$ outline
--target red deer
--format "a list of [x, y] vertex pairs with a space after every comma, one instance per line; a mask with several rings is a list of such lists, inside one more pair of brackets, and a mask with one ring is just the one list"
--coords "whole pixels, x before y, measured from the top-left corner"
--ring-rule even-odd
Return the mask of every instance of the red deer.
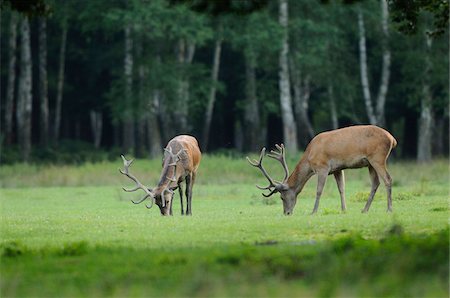
[[285, 215], [291, 215], [299, 194], [308, 180], [316, 173], [318, 178], [316, 197], [314, 208], [312, 214], [317, 212], [321, 195], [328, 175], [334, 175], [340, 195], [342, 212], [346, 210], [345, 193], [344, 169], [368, 167], [372, 185], [371, 191], [366, 204], [362, 212], [364, 213], [368, 211], [381, 180], [385, 183], [387, 194], [387, 211], [392, 212], [391, 190], [392, 180], [386, 168], [386, 161], [392, 149], [396, 147], [397, 142], [393, 136], [384, 129], [371, 125], [358, 125], [321, 133], [314, 137], [308, 145], [302, 157], [290, 175], [288, 169], [285, 158], [285, 150], [283, 144], [276, 145], [277, 151], [272, 150], [268, 156], [277, 160], [282, 164], [285, 174], [283, 181], [279, 182], [272, 179], [263, 167], [262, 162], [266, 148], [262, 149], [259, 160], [252, 161], [247, 157], [248, 162], [252, 165], [259, 168], [270, 184], [266, 187], [256, 186], [260, 189], [271, 191], [263, 196], [268, 197], [279, 191], [282, 200]]
[[122, 155], [124, 166], [124, 170], [119, 169], [120, 172], [135, 182], [136, 187], [132, 189], [124, 189], [124, 191], [130, 192], [142, 189], [146, 194], [143, 198], [136, 202], [132, 200], [133, 204], [140, 204], [148, 198], [151, 198], [151, 203], [145, 207], [151, 208], [154, 202], [159, 207], [162, 215], [172, 215], [172, 202], [174, 190], [178, 188], [180, 196], [181, 208], [181, 214], [184, 215], [182, 188], [181, 184], [184, 180], [186, 183], [185, 193], [187, 201], [186, 215], [192, 215], [192, 195], [193, 185], [195, 181], [197, 170], [199, 166], [201, 158], [201, 153], [197, 141], [194, 137], [186, 135], [181, 135], [171, 139], [164, 150], [165, 152], [163, 159], [161, 176], [157, 187], [151, 189], [141, 184], [138, 179], [129, 172], [129, 168], [133, 160], [128, 160]]

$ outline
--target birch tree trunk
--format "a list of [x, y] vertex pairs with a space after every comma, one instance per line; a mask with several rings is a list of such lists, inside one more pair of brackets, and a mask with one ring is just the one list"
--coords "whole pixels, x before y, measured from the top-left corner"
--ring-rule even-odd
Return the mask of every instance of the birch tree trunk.
[[245, 58], [245, 69], [246, 67], [245, 75], [246, 81], [245, 95], [244, 126], [244, 136], [245, 140], [244, 145], [244, 151], [258, 151], [261, 145], [260, 138], [261, 123], [260, 119], [260, 115], [256, 90], [256, 77], [255, 73], [256, 63], [254, 55], [248, 53]]
[[377, 124], [380, 126], [385, 126], [385, 108], [386, 96], [388, 91], [390, 74], [391, 59], [391, 55], [389, 47], [389, 34], [388, 23], [389, 19], [388, 4], [386, 0], [380, 0], [381, 5], [382, 17], [381, 21], [382, 27], [383, 37], [381, 41], [382, 47], [382, 68], [381, 77], [377, 100], [376, 108]]
[[6, 94], [5, 113], [5, 124], [6, 144], [9, 145], [12, 143], [13, 119], [13, 107], [15, 90], [16, 72], [16, 59], [17, 37], [17, 26], [18, 18], [15, 13], [11, 13], [10, 26], [10, 32], [8, 46], [8, 53], [9, 57], [8, 68], [8, 78]]
[[361, 8], [358, 11], [359, 46], [361, 82], [363, 91], [363, 95], [369, 122], [374, 125], [385, 126], [385, 105], [389, 84], [391, 60], [391, 55], [388, 44], [389, 38], [389, 31], [388, 24], [389, 14], [387, 1], [383, 0], [380, 0], [381, 8], [381, 23], [383, 34], [381, 42], [382, 46], [382, 66], [379, 89], [375, 104], [372, 103], [368, 72], [367, 59], [366, 37], [364, 19]]
[[31, 56], [30, 33], [29, 22], [28, 18], [24, 18], [21, 23], [21, 45], [20, 64], [19, 87], [18, 93], [17, 114], [16, 116], [17, 120], [18, 139], [21, 151], [23, 161], [27, 162], [29, 160], [31, 149], [31, 128], [32, 106], [32, 63]]
[[279, 22], [283, 30], [282, 47], [279, 58], [279, 78], [280, 102], [283, 125], [283, 135], [284, 141], [287, 151], [291, 152], [295, 152], [298, 150], [297, 137], [297, 130], [292, 108], [288, 62], [289, 43], [288, 38], [288, 0], [279, 0]]
[[186, 133], [190, 130], [188, 120], [189, 96], [190, 95], [189, 88], [189, 79], [187, 73], [188, 66], [191, 64], [194, 56], [196, 47], [194, 42], [188, 42], [184, 39], [181, 38], [178, 43], [178, 51], [177, 58], [179, 65], [180, 71], [179, 78], [178, 97], [177, 106], [175, 110], [175, 117], [177, 121], [179, 133]]
[[370, 124], [376, 125], [377, 122], [375, 114], [373, 109], [369, 82], [367, 64], [367, 60], [366, 37], [365, 30], [364, 19], [361, 8], [358, 11], [358, 18], [359, 40], [359, 49], [360, 67], [361, 85], [362, 83], [363, 94], [366, 110], [369, 120]]
[[62, 30], [60, 50], [59, 57], [59, 68], [58, 75], [57, 92], [56, 99], [55, 116], [55, 120], [53, 137], [55, 141], [59, 141], [61, 122], [61, 115], [63, 95], [64, 84], [65, 64], [65, 58], [66, 46], [68, 26], [67, 21], [62, 25]]
[[421, 110], [419, 122], [418, 140], [418, 144], [417, 161], [421, 163], [428, 162], [431, 160], [432, 156], [432, 150], [431, 152], [432, 144], [433, 116], [432, 107], [432, 97], [430, 87], [430, 81], [429, 77], [432, 70], [430, 52], [431, 52], [432, 40], [430, 36], [425, 33], [426, 44], [425, 69], [423, 76], [422, 83], [422, 91]]
[[298, 134], [300, 143], [306, 146], [309, 142], [315, 135], [313, 127], [310, 120], [308, 111], [309, 107], [310, 90], [309, 85], [309, 79], [308, 75], [302, 82], [301, 72], [298, 66], [292, 61], [290, 65], [291, 75], [293, 84], [294, 98], [294, 110], [297, 121]]
[[40, 143], [44, 146], [48, 146], [49, 136], [49, 118], [48, 95], [48, 90], [47, 67], [47, 24], [45, 18], [40, 18], [39, 21], [39, 82], [40, 104]]
[[135, 133], [133, 117], [132, 85], [133, 81], [133, 76], [132, 78], [133, 70], [133, 40], [131, 34], [131, 30], [132, 26], [128, 23], [125, 27], [125, 40], [124, 63], [124, 75], [125, 85], [124, 92], [125, 108], [123, 112], [123, 139], [122, 148], [124, 153], [128, 153], [132, 149], [135, 147]]
[[210, 129], [212, 118], [215, 100], [216, 100], [216, 92], [217, 88], [218, 76], [220, 64], [220, 60], [222, 44], [222, 38], [218, 38], [215, 43], [215, 47], [213, 61], [213, 65], [212, 69], [211, 76], [212, 85], [210, 91], [209, 98], [205, 114], [205, 118], [203, 136], [203, 150], [207, 152], [208, 146]]

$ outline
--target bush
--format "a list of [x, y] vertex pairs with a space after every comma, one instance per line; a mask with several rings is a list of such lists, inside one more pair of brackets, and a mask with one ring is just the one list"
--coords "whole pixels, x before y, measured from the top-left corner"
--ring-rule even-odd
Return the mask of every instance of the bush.
[[[62, 140], [57, 144], [52, 144], [47, 147], [36, 147], [32, 149], [30, 160], [31, 163], [70, 164], [78, 164], [86, 162], [98, 162], [115, 159], [120, 155], [117, 150], [112, 150], [108, 152], [104, 150], [95, 148], [91, 143], [80, 141], [66, 140]], [[19, 146], [10, 146], [3, 148], [2, 157], [2, 164], [12, 164], [22, 162]]]

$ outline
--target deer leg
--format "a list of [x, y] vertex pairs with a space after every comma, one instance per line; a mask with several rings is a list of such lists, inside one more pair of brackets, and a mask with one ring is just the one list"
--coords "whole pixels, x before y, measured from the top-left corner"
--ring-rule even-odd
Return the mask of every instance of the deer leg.
[[371, 191], [367, 202], [363, 210], [362, 209], [362, 213], [364, 213], [368, 212], [369, 209], [374, 198], [376, 192], [380, 183], [379, 180], [378, 175], [374, 168], [370, 165], [367, 167], [369, 168], [369, 172], [372, 185], [371, 187]]
[[387, 193], [387, 212], [392, 212], [392, 189], [391, 191], [392, 183], [392, 179], [390, 175], [387, 171], [386, 169], [385, 162], [382, 166], [375, 164], [373, 166], [378, 175], [383, 181], [385, 185]]
[[340, 194], [341, 204], [341, 210], [345, 212], [346, 211], [345, 192], [345, 180], [344, 171], [340, 170], [336, 172], [335, 171], [334, 175], [337, 185]]
[[181, 183], [178, 183], [178, 189], [180, 197], [181, 209], [181, 215], [184, 215], [183, 199], [183, 195]]
[[186, 211], [186, 215], [192, 215], [191, 205], [192, 193], [192, 174], [190, 174], [186, 176], [186, 188], [185, 192], [187, 200], [186, 204], [187, 206]]
[[312, 212], [312, 214], [315, 214], [317, 212], [321, 195], [328, 176], [328, 171], [320, 171], [322, 172], [318, 172], [318, 177], [317, 190], [315, 203], [314, 208]]

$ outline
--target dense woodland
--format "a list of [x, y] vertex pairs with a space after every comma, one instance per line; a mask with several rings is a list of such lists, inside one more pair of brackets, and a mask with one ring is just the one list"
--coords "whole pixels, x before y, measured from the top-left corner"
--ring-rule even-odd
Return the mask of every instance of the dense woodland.
[[136, 0], [124, 1], [44, 0], [40, 12], [21, 11], [11, 2], [2, 2], [1, 23], [1, 136], [2, 162], [35, 161], [69, 148], [85, 148], [105, 152], [125, 152], [142, 157], [160, 156], [165, 143], [178, 133], [196, 135], [204, 152], [213, 152], [226, 149], [235, 152], [257, 151], [264, 146], [283, 141], [291, 152], [304, 149], [313, 136], [323, 131], [355, 124], [375, 124], [390, 130], [399, 142], [394, 154], [397, 158], [415, 158], [419, 161], [427, 161], [436, 156], [448, 156], [449, 130], [449, 42], [448, 25], [436, 24], [436, 12], [443, 7], [448, 21], [448, 1], [431, 1], [438, 9], [418, 10], [413, 23], [403, 19], [405, 14], [395, 1], [320, 1], [316, 0], [230, 1], [190, 1]]

